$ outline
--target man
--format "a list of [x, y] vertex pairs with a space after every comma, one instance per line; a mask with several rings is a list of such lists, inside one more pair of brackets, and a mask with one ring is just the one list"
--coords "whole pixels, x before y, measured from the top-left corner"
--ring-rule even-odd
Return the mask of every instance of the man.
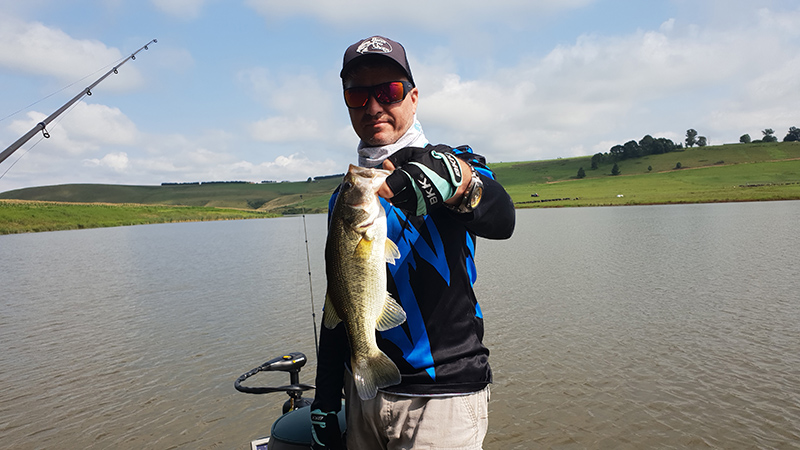
[[[348, 450], [449, 448], [480, 449], [488, 426], [489, 385], [492, 380], [487, 348], [483, 345], [483, 317], [472, 288], [476, 278], [474, 255], [476, 236], [499, 240], [511, 237], [516, 219], [513, 202], [485, 165], [485, 160], [467, 147], [430, 146], [415, 115], [419, 97], [403, 46], [379, 35], [355, 43], [346, 50], [341, 73], [345, 100], [353, 127], [360, 140], [358, 147], [359, 165], [394, 170], [378, 191], [387, 216], [388, 236], [398, 247], [402, 256], [387, 269], [389, 294], [401, 304], [408, 318], [403, 325], [378, 333], [378, 345], [398, 367], [403, 377], [400, 384], [381, 389], [374, 399], [361, 400], [355, 391], [349, 365], [347, 338], [342, 324], [332, 330], [321, 327], [316, 397], [312, 406], [314, 449], [344, 449], [335, 413], [341, 409], [341, 391], [345, 389]], [[329, 202], [332, 211], [337, 193]]]

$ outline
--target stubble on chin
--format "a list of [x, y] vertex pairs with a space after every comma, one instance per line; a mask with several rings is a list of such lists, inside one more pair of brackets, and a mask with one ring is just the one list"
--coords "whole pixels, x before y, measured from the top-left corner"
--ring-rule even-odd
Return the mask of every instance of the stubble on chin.
[[389, 139], [374, 136], [364, 141], [370, 146], [373, 147], [377, 147], [392, 144]]
[[[394, 133], [388, 132], [388, 130], [383, 129], [376, 132], [372, 132], [369, 130], [365, 129], [362, 135], [365, 137], [361, 139], [370, 146], [375, 147], [387, 145], [394, 143], [392, 139]], [[369, 126], [364, 128], [370, 128]]]

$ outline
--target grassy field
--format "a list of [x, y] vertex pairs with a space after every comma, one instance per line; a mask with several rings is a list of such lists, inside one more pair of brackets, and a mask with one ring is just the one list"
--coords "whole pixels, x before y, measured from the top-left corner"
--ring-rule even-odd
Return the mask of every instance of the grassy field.
[[[737, 144], [693, 149], [617, 162], [622, 174], [615, 176], [610, 175], [613, 163], [602, 165], [595, 170], [591, 169], [591, 157], [584, 157], [525, 163], [503, 163], [491, 165], [518, 207], [593, 206], [779, 200], [800, 199], [800, 143], [771, 143], [767, 144]], [[577, 179], [577, 172], [583, 166], [587, 178]], [[679, 162], [681, 169], [675, 169]]]
[[120, 226], [159, 223], [197, 221], [228, 220], [274, 217], [278, 215], [264, 212], [216, 208], [153, 205], [107, 204], [96, 203], [88, 204], [9, 200], [0, 200], [0, 234], [7, 234]]
[[[612, 162], [592, 170], [590, 156], [542, 161], [490, 164], [518, 208], [722, 202], [741, 201], [790, 200], [800, 199], [800, 142], [785, 143], [732, 144], [691, 149], [618, 162], [622, 174], [611, 176]], [[223, 184], [139, 186], [79, 184], [30, 188], [0, 193], [0, 199], [28, 200], [36, 203], [0, 202], [0, 233], [196, 220], [209, 220], [291, 214], [326, 212], [329, 195], [341, 181], [338, 177], [321, 181], [265, 184]], [[79, 202], [83, 205], [56, 205], [41, 202]], [[577, 173], [582, 166], [587, 176], [578, 180]], [[191, 208], [175, 208], [176, 204]]]
[[265, 184], [244, 184], [238, 183], [216, 184], [151, 186], [106, 185], [102, 184], [76, 184], [36, 187], [17, 190], [0, 193], [0, 199], [11, 199], [64, 202], [165, 205], [216, 207], [267, 211], [279, 214], [295, 214], [303, 208], [308, 212], [323, 212], [327, 210], [327, 199], [340, 181], [340, 177], [316, 182], [275, 183]]

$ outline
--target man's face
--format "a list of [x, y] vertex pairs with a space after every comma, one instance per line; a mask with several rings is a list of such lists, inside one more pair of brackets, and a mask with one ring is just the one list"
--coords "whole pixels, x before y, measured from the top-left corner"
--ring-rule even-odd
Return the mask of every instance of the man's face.
[[[418, 98], [418, 90], [414, 87], [402, 102], [390, 104], [381, 104], [371, 95], [365, 107], [357, 108], [348, 108], [352, 125], [357, 135], [369, 146], [381, 146], [395, 143], [409, 128], [413, 124]], [[409, 81], [400, 68], [393, 65], [376, 65], [355, 70], [345, 82], [344, 88], [359, 87], [367, 87], [393, 81]]]

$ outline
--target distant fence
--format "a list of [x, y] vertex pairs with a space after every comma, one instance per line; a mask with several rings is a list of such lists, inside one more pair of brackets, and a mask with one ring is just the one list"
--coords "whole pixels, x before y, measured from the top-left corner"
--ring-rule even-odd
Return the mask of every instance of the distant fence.
[[769, 183], [749, 183], [742, 185], [738, 185], [738, 187], [743, 188], [761, 187], [772, 186], [780, 186], [793, 185], [800, 184], [800, 182], [794, 181], [796, 182]]
[[558, 201], [575, 200], [579, 200], [579, 198], [554, 198], [552, 199], [544, 199], [528, 201], [519, 202], [515, 202], [515, 204], [527, 204], [538, 203], [551, 202]]
[[[265, 180], [259, 183], [248, 181], [205, 181], [183, 182], [162, 182], [160, 186], [198, 185], [215, 184], [273, 184], [278, 183], [277, 181]], [[306, 182], [315, 182], [323, 180], [340, 178], [344, 177], [344, 173], [339, 174], [329, 175], [324, 176], [310, 177]], [[279, 183], [284, 183], [288, 181], [283, 181]]]

